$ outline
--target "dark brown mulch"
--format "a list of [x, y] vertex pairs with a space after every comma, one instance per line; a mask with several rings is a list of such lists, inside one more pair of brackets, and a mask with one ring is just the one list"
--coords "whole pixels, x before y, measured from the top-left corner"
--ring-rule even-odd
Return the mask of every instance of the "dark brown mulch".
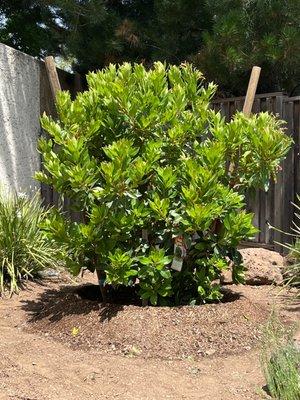
[[[261, 302], [257, 302], [241, 295], [232, 296], [230, 302], [197, 306], [167, 307], [142, 307], [135, 305], [110, 304], [104, 305], [92, 300], [97, 300], [97, 292], [91, 290], [90, 300], [83, 299], [80, 290], [76, 292], [73, 286], [66, 286], [59, 288], [53, 286], [42, 292], [37, 300], [23, 302], [23, 308], [28, 312], [29, 318], [26, 329], [41, 333], [59, 340], [74, 348], [93, 349], [103, 352], [148, 358], [177, 359], [191, 358], [196, 359], [205, 356], [239, 354], [249, 350], [257, 345], [260, 337], [260, 326], [266, 319], [269, 313], [269, 307]], [[230, 286], [235, 293], [239, 293], [239, 287]]]

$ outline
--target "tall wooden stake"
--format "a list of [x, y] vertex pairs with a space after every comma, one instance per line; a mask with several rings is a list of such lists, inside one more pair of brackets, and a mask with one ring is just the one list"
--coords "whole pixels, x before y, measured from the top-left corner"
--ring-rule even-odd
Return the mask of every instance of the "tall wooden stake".
[[260, 75], [261, 69], [261, 68], [257, 66], [253, 66], [249, 82], [246, 96], [245, 101], [243, 108], [243, 113], [248, 117], [251, 113], [254, 100]]
[[49, 56], [45, 58], [45, 65], [52, 92], [54, 99], [56, 98], [57, 91], [61, 91], [61, 87], [54, 60], [53, 56]]

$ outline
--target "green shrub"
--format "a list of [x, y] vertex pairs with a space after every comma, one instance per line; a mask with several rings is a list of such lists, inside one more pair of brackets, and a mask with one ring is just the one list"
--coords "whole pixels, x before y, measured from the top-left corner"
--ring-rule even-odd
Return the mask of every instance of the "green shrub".
[[83, 267], [105, 271], [106, 281], [112, 284], [133, 285], [138, 279], [140, 297], [154, 304], [192, 302], [220, 299], [221, 295], [218, 280], [223, 270], [231, 266], [235, 282], [243, 282], [243, 264], [236, 246], [243, 240], [252, 237], [256, 231], [252, 224], [252, 216], [244, 210], [244, 192], [251, 187], [266, 187], [271, 177], [275, 176], [279, 164], [289, 149], [291, 141], [283, 132], [280, 122], [266, 112], [247, 118], [238, 112], [230, 123], [226, 123], [219, 113], [212, 111], [209, 105], [217, 88], [212, 83], [205, 85], [201, 73], [189, 65], [167, 67], [157, 62], [149, 72], [141, 65], [124, 64], [118, 67], [111, 65], [104, 70], [87, 75], [89, 89], [72, 101], [68, 92], [60, 92], [57, 98], [58, 122], [46, 116], [41, 119], [44, 130], [50, 134], [50, 139], [41, 138], [39, 145], [44, 161], [45, 173], [37, 172], [37, 179], [54, 187], [61, 195], [70, 198], [77, 209], [83, 211], [83, 223], [70, 222], [57, 211], [44, 226], [49, 236], [66, 244], [68, 249], [67, 264], [75, 274]]
[[56, 244], [49, 240], [39, 226], [45, 217], [46, 213], [41, 206], [38, 195], [30, 199], [23, 195], [18, 196], [1, 192], [0, 197], [0, 296], [7, 288], [11, 293], [18, 292], [22, 278], [33, 277], [38, 271], [48, 266], [54, 268], [57, 264], [57, 258], [58, 252]]
[[276, 399], [285, 400], [299, 400], [300, 396], [300, 354], [299, 350], [295, 345], [292, 338], [291, 332], [288, 332], [281, 323], [276, 315], [272, 314], [264, 329], [262, 353], [261, 356], [261, 363], [270, 394]]

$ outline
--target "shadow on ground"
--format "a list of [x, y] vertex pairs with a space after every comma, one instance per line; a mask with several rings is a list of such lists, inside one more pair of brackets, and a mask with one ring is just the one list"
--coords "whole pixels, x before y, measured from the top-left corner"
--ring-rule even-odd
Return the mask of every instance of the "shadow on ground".
[[[90, 284], [86, 284], [77, 286], [71, 285], [62, 286], [58, 288], [48, 288], [41, 293], [35, 300], [30, 299], [21, 301], [22, 305], [22, 309], [26, 311], [28, 315], [28, 322], [35, 322], [39, 320], [47, 319], [51, 323], [57, 322], [67, 316], [76, 315], [87, 315], [93, 311], [99, 312], [100, 322], [109, 320], [116, 316], [119, 312], [123, 310], [125, 305], [141, 306], [141, 302], [138, 296], [136, 288], [124, 287], [119, 287], [118, 290], [110, 288], [108, 297], [110, 299], [108, 303], [102, 303], [102, 299], [100, 289], [98, 285]], [[222, 302], [227, 303], [233, 302], [241, 298], [241, 293], [234, 292], [226, 287], [223, 292], [224, 297]]]
[[102, 303], [101, 293], [98, 285], [90, 284], [75, 286], [69, 285], [63, 286], [57, 289], [49, 288], [45, 290], [34, 300], [22, 300], [22, 309], [28, 313], [28, 322], [35, 322], [46, 318], [50, 322], [56, 322], [67, 316], [74, 315], [86, 315], [93, 311], [99, 311], [100, 321], [108, 320], [116, 316], [119, 311], [123, 310], [124, 305], [130, 305], [141, 306], [140, 302], [135, 292], [129, 288], [121, 288], [117, 290], [110, 290], [109, 296], [110, 300], [107, 304]]
[[300, 312], [300, 294], [299, 289], [292, 288], [287, 291], [288, 292], [281, 293], [277, 296], [280, 301], [284, 306], [285, 311], [289, 312], [290, 313], [296, 313], [296, 314]]
[[28, 317], [29, 322], [35, 322], [35, 321], [47, 318], [51, 322], [56, 322], [69, 315], [74, 315], [87, 314], [93, 310], [99, 310], [99, 304], [88, 300], [84, 301], [76, 294], [74, 286], [65, 286], [58, 289], [49, 288], [45, 290], [34, 300], [22, 300], [22, 309], [28, 313]]

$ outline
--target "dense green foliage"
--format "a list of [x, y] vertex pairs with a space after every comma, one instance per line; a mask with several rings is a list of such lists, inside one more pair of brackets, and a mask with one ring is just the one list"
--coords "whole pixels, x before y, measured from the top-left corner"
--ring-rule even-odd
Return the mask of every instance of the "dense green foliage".
[[262, 344], [261, 363], [269, 391], [273, 399], [290, 400], [298, 400], [300, 391], [300, 377], [299, 373], [300, 357], [300, 353], [299, 348], [297, 348], [292, 337], [292, 332], [287, 331], [279, 320], [277, 316], [273, 313], [265, 327]]
[[215, 81], [223, 92], [234, 94], [244, 94], [249, 76], [249, 71], [254, 64], [262, 66], [263, 70], [259, 91], [290, 90], [300, 83], [300, 1], [292, 0], [140, 0], [2, 0], [0, 4], [0, 41], [36, 56], [43, 56], [52, 53], [73, 61], [73, 67], [82, 72], [104, 67], [111, 62], [133, 61], [152, 65], [153, 61], [159, 60], [179, 65], [183, 61], [193, 61], [200, 70], [211, 80]]
[[17, 292], [22, 278], [33, 277], [38, 271], [48, 267], [55, 267], [57, 264], [57, 258], [60, 254], [60, 250], [54, 242], [48, 239], [40, 227], [47, 214], [41, 206], [41, 202], [37, 196], [31, 199], [23, 195], [18, 196], [1, 193], [0, 202], [0, 295], [7, 287], [11, 293]]
[[[244, 211], [244, 191], [252, 187], [264, 187], [276, 172], [280, 161], [286, 154], [291, 142], [281, 129], [281, 122], [265, 112], [248, 118], [238, 112], [230, 123], [226, 123], [220, 114], [210, 110], [209, 104], [216, 90], [213, 84], [204, 85], [201, 73], [189, 65], [165, 67], [162, 63], [155, 63], [154, 68], [148, 71], [141, 65], [125, 64], [117, 68], [113, 64], [102, 71], [87, 75], [89, 89], [72, 101], [68, 92], [60, 92], [57, 98], [58, 122], [47, 116], [42, 117], [42, 125], [51, 139], [41, 138], [39, 147], [44, 159], [45, 172], [38, 172], [36, 176], [41, 181], [53, 186], [57, 192], [71, 199], [78, 209], [84, 211], [82, 223], [71, 222], [57, 212], [45, 224], [45, 229], [51, 237], [67, 245], [68, 249], [67, 263], [75, 274], [82, 267], [106, 270], [108, 283], [132, 285], [138, 277], [141, 297], [155, 304], [165, 299], [179, 303], [189, 301], [212, 300], [221, 298], [218, 281], [223, 270], [232, 267], [234, 281], [243, 281], [243, 267], [237, 246], [241, 240], [252, 237], [256, 231], [252, 224], [252, 215]], [[176, 246], [174, 255], [174, 237]]]

